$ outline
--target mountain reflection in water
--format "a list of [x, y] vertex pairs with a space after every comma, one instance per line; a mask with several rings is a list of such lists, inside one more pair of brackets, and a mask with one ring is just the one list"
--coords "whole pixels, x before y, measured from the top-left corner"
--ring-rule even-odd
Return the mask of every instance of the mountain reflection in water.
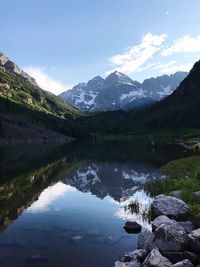
[[[143, 228], [149, 228], [148, 208], [152, 200], [144, 191], [144, 185], [153, 179], [160, 179], [162, 175], [159, 170], [160, 166], [172, 160], [188, 155], [179, 146], [173, 145], [157, 144], [153, 148], [151, 144], [128, 142], [92, 142], [88, 143], [73, 143], [64, 145], [14, 146], [0, 148], [0, 227], [1, 231], [0, 238], [0, 262], [2, 266], [26, 266], [31, 263], [35, 266], [66, 266], [70, 262], [70, 267], [81, 266], [110, 266], [126, 251], [136, 249], [137, 235], [128, 235], [123, 228], [125, 220], [135, 220], [142, 224]], [[136, 203], [137, 210], [131, 207], [130, 203]]]

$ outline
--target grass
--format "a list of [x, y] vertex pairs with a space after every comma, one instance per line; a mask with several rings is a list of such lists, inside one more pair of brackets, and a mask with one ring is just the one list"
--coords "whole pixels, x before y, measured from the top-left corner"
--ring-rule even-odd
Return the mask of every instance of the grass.
[[166, 176], [166, 178], [161, 180], [156, 180], [151, 182], [146, 185], [145, 189], [151, 196], [155, 196], [162, 193], [165, 194], [170, 195], [172, 191], [181, 190], [183, 199], [189, 206], [189, 217], [192, 217], [200, 212], [200, 205], [196, 203], [192, 195], [192, 193], [196, 191], [200, 191], [200, 156], [193, 156], [186, 158], [182, 159], [173, 161], [163, 166], [161, 169]]

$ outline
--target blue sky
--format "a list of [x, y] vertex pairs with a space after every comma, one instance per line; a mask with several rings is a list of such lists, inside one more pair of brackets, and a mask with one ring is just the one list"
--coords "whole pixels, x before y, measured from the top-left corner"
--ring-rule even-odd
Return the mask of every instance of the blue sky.
[[44, 88], [56, 94], [82, 81], [87, 81], [97, 75], [104, 77], [112, 71], [117, 70], [124, 72], [134, 80], [142, 81], [146, 78], [174, 72], [178, 70], [189, 70], [194, 62], [200, 59], [200, 22], [199, 18], [200, 6], [200, 0], [97, 0], [28, 0], [0, 0], [1, 12], [1, 19], [0, 50], [21, 67], [37, 79], [38, 83]]

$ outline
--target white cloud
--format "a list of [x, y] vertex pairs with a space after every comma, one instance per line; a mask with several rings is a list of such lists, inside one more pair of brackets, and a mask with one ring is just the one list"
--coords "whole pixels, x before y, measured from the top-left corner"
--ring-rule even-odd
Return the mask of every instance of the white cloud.
[[163, 56], [168, 56], [174, 53], [193, 53], [200, 52], [200, 35], [199, 35], [192, 37], [188, 35], [186, 35], [181, 38], [175, 41], [173, 45], [163, 50], [162, 53]]
[[31, 76], [36, 79], [37, 82], [39, 86], [43, 89], [53, 93], [54, 94], [58, 95], [59, 94], [62, 92], [67, 90], [68, 86], [63, 84], [60, 82], [53, 79], [45, 72], [45, 69], [46, 68], [29, 66], [30, 67], [25, 67], [24, 70], [26, 72]]
[[75, 191], [77, 190], [70, 186], [60, 182], [58, 182], [58, 183], [54, 185], [49, 187], [42, 192], [38, 200], [35, 202], [33, 204], [27, 211], [31, 213], [39, 212], [48, 211], [51, 204], [57, 199], [67, 192], [71, 191]]
[[107, 72], [107, 74], [115, 70], [126, 73], [132, 73], [143, 67], [146, 62], [152, 58], [155, 53], [161, 50], [163, 42], [164, 42], [167, 37], [165, 34], [158, 35], [154, 35], [150, 33], [147, 33], [142, 39], [140, 44], [135, 46], [128, 47], [125, 51], [124, 53], [112, 56], [109, 60], [115, 67], [114, 69]]
[[169, 74], [179, 71], [184, 71], [188, 72], [192, 69], [193, 65], [193, 63], [183, 64], [177, 64], [177, 62], [175, 61], [171, 61], [169, 62], [164, 64], [160, 64], [155, 67], [155, 68], [160, 70], [161, 73], [165, 74]]

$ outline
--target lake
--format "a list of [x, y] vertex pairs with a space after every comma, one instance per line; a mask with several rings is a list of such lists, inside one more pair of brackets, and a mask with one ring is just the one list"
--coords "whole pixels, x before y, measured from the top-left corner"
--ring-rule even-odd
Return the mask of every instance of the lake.
[[[148, 214], [148, 209], [152, 201], [151, 197], [145, 192], [144, 187], [146, 183], [154, 179], [162, 179], [163, 175], [160, 171], [160, 167], [170, 161], [190, 155], [184, 148], [174, 144], [158, 144], [130, 142], [77, 142], [66, 144], [50, 144], [0, 147], [0, 266], [7, 267], [39, 266], [102, 267], [114, 266], [114, 262], [120, 259], [124, 252], [136, 249], [138, 234], [127, 234], [123, 227], [127, 220], [134, 220], [141, 224], [144, 229], [150, 228], [150, 222]], [[137, 201], [139, 209], [135, 210], [130, 208], [131, 201]]]

